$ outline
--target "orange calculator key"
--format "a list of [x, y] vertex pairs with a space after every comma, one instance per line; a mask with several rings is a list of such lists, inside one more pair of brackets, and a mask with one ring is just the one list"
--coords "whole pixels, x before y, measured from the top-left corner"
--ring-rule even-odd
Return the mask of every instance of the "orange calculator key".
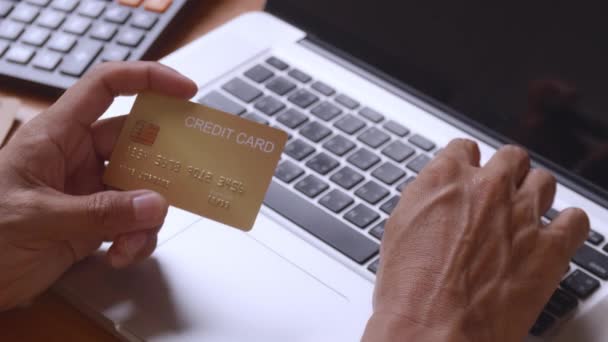
[[164, 12], [169, 8], [173, 1], [171, 0], [146, 0], [144, 4], [144, 8], [147, 10], [162, 13]]
[[123, 5], [134, 7], [138, 7], [143, 1], [144, 0], [119, 0], [118, 2]]

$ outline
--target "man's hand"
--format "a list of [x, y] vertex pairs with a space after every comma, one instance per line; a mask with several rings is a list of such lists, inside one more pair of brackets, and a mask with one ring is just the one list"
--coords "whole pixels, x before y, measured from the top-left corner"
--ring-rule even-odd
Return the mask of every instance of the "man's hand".
[[157, 63], [134, 62], [129, 63], [104, 64], [97, 67], [63, 95], [53, 106], [21, 128], [0, 154], [0, 310], [8, 309], [33, 297], [48, 287], [73, 264], [95, 251], [103, 241], [114, 241], [108, 253], [108, 259], [114, 267], [123, 267], [152, 253], [156, 245], [156, 236], [168, 210], [168, 204], [162, 196], [150, 191], [119, 192], [106, 190], [101, 178], [124, 121], [124, 116], [96, 122], [117, 95], [130, 95], [147, 90], [187, 99], [193, 96], [198, 89], [194, 83], [176, 72]]
[[589, 221], [584, 212], [578, 209], [565, 210], [547, 226], [541, 222], [541, 216], [551, 207], [556, 189], [556, 181], [549, 172], [530, 168], [529, 158], [524, 150], [510, 145], [500, 149], [484, 167], [479, 166], [480, 155], [476, 144], [466, 140], [455, 140], [440, 153], [405, 190], [401, 200], [387, 224], [381, 251], [381, 260], [374, 297], [374, 313], [368, 325], [363, 341], [478, 341], [509, 342], [522, 341], [561, 279], [572, 256], [588, 235]]

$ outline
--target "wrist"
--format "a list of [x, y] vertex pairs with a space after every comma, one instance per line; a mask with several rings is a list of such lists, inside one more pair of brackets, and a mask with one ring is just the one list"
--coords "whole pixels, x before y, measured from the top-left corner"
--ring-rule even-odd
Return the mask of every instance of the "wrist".
[[445, 324], [442, 326], [427, 326], [405, 316], [395, 314], [376, 312], [370, 318], [361, 342], [391, 342], [414, 341], [451, 342], [470, 342], [455, 324]]

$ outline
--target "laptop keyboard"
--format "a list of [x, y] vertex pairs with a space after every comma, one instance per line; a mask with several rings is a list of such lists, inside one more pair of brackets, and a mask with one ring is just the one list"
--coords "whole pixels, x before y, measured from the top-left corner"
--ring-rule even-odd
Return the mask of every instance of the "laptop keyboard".
[[[432, 159], [441, 150], [433, 141], [395, 121], [386, 119], [384, 115], [327, 84], [275, 57], [269, 57], [222, 84], [220, 89], [212, 90], [197, 100], [202, 104], [286, 131], [290, 136], [264, 202], [269, 207], [355, 262], [375, 274], [379, 264], [379, 246], [383, 236], [385, 223], [399, 201], [401, 192]], [[586, 244], [578, 250], [563, 280], [530, 331], [532, 335], [541, 336], [559, 321], [575, 311], [579, 301], [590, 297], [602, 284], [597, 278], [608, 281], [608, 243], [603, 246], [604, 236], [592, 229]], [[545, 219], [552, 220], [560, 213], [552, 208], [545, 215]]]

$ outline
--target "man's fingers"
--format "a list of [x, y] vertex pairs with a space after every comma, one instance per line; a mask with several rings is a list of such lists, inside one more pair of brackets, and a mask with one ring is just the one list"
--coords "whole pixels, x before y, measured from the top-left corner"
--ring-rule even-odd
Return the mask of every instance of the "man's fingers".
[[137, 262], [150, 256], [156, 247], [157, 241], [157, 230], [152, 230], [150, 231], [144, 231], [134, 232], [122, 235], [116, 238], [108, 251], [106, 256], [110, 264], [115, 268], [123, 268]]
[[480, 159], [480, 153], [478, 145], [474, 141], [466, 139], [454, 139], [441, 151], [439, 155], [453, 159], [467, 164], [472, 166], [479, 167]]
[[522, 182], [530, 169], [530, 159], [528, 153], [523, 148], [513, 145], [506, 145], [498, 150], [492, 157], [484, 167], [485, 170], [499, 174], [506, 174], [514, 182], [515, 186], [519, 186]]
[[528, 173], [519, 189], [520, 194], [524, 197], [532, 199], [535, 203], [534, 204], [539, 211], [539, 217], [549, 210], [552, 205], [556, 191], [556, 185], [557, 185], [555, 177], [548, 171], [541, 169], [531, 169]]
[[97, 66], [66, 92], [48, 111], [49, 115], [55, 115], [57, 119], [62, 120], [75, 121], [88, 128], [109, 106], [115, 97], [122, 95], [131, 95], [145, 91], [153, 91], [167, 95], [187, 99], [195, 95], [197, 87], [194, 82], [173, 70], [158, 63], [152, 62], [118, 62], [114, 63], [104, 63]]
[[546, 227], [541, 230], [541, 236], [548, 245], [548, 249], [552, 250], [558, 254], [556, 256], [561, 258], [555, 262], [559, 262], [565, 263], [572, 258], [576, 251], [584, 242], [588, 236], [590, 225], [588, 217], [583, 210], [576, 208], [571, 208], [563, 211]]
[[120, 134], [122, 128], [126, 119], [126, 116], [119, 116], [95, 122], [92, 127], [93, 142], [98, 156], [104, 160], [109, 160], [112, 152]]

